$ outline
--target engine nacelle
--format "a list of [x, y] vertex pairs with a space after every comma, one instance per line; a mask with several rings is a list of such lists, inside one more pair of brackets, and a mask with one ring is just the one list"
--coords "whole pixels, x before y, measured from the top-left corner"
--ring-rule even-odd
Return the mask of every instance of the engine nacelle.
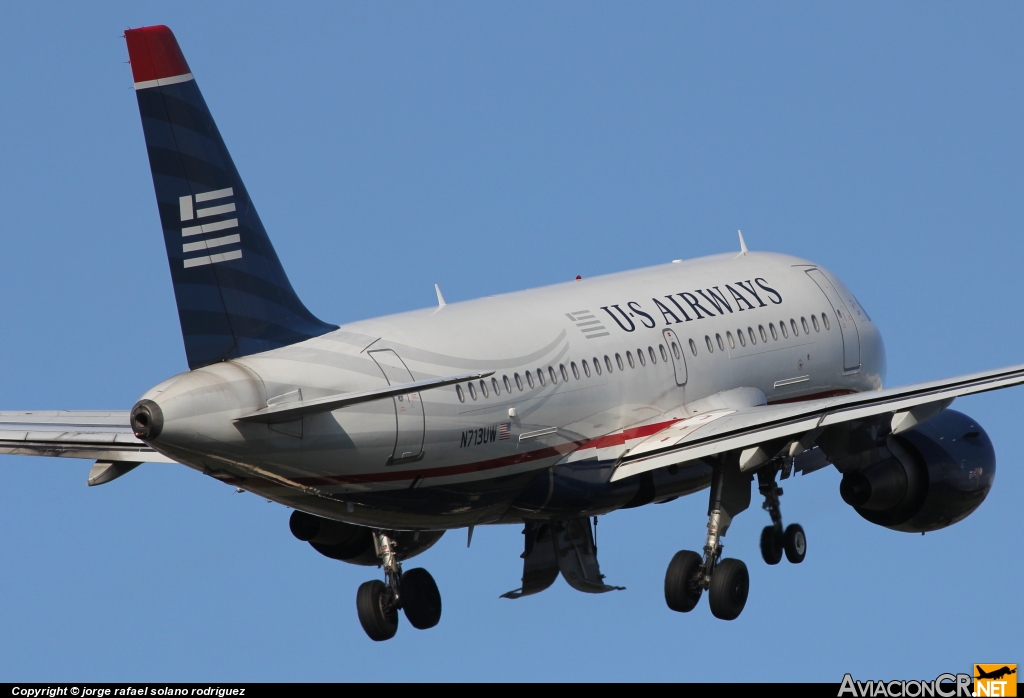
[[[327, 519], [296, 510], [290, 516], [289, 526], [292, 533], [297, 539], [309, 543], [318, 552], [327, 557], [356, 565], [375, 566], [380, 564], [375, 548], [371, 529], [365, 527]], [[401, 531], [388, 533], [397, 547], [397, 556], [400, 561], [411, 558], [425, 551], [440, 539], [444, 531]]]
[[891, 455], [856, 471], [845, 473], [840, 488], [841, 497], [867, 520], [890, 529], [908, 532], [926, 532], [941, 529], [964, 519], [980, 505], [992, 487], [996, 466], [994, 449], [988, 436], [978, 423], [963, 413], [947, 409], [911, 431], [888, 438], [887, 445]]

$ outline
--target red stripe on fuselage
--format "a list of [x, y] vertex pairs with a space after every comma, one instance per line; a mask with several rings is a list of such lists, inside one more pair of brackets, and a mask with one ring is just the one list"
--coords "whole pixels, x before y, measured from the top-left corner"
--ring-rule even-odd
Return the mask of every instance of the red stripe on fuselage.
[[567, 443], [489, 460], [452, 466], [447, 466], [414, 470], [404, 470], [352, 475], [300, 478], [295, 478], [293, 481], [306, 486], [322, 486], [396, 481], [453, 476], [501, 468], [563, 455], [576, 449], [582, 442], [569, 442]]
[[412, 470], [402, 470], [354, 475], [296, 478], [292, 481], [305, 486], [322, 486], [400, 481], [453, 476], [507, 467], [563, 455], [582, 447], [597, 448], [624, 444], [627, 439], [643, 438], [658, 432], [679, 420], [671, 420], [664, 422], [631, 428], [619, 433], [598, 437], [592, 440], [581, 440], [488, 460], [458, 465]]
[[593, 448], [604, 448], [622, 445], [627, 441], [639, 438], [643, 438], [654, 434], [681, 420], [676, 419], [653, 424], [644, 425], [636, 427], [625, 429], [619, 432], [598, 437], [590, 441], [584, 441], [582, 448], [592, 449]]
[[[623, 445], [626, 441], [650, 436], [682, 420], [673, 419], [667, 421], [624, 429], [620, 432], [601, 436], [591, 440], [585, 439], [494, 459], [451, 466], [445, 466], [415, 470], [390, 470], [382, 472], [348, 475], [295, 478], [290, 481], [303, 486], [329, 486], [406, 481], [421, 479], [455, 476], [507, 467], [563, 455], [579, 448], [594, 449]], [[838, 396], [857, 392], [849, 390], [833, 390], [800, 397], [779, 400], [770, 404], [778, 404]], [[232, 484], [242, 484], [246, 479], [223, 480]]]

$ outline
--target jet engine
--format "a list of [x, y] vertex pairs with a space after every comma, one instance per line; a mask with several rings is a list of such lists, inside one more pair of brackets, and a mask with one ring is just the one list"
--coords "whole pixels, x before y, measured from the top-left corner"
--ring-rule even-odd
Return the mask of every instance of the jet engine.
[[[375, 549], [372, 531], [368, 528], [320, 517], [296, 510], [290, 516], [289, 526], [292, 533], [297, 539], [307, 542], [318, 552], [327, 557], [356, 565], [377, 566], [380, 562]], [[445, 531], [388, 531], [389, 535], [396, 544], [399, 561], [411, 558], [425, 551], [440, 539]]]
[[996, 465], [993, 446], [988, 436], [978, 423], [963, 413], [947, 409], [911, 431], [888, 437], [883, 452], [890, 455], [857, 470], [845, 472], [840, 487], [841, 497], [868, 521], [895, 530], [907, 532], [929, 532], [949, 526], [965, 518], [982, 503], [992, 486]]

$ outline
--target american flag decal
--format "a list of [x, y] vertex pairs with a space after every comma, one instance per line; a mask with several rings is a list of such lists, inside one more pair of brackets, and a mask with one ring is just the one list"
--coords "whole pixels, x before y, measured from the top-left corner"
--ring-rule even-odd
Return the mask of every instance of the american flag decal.
[[498, 427], [499, 435], [498, 440], [506, 440], [510, 438], [510, 423], [499, 423]]

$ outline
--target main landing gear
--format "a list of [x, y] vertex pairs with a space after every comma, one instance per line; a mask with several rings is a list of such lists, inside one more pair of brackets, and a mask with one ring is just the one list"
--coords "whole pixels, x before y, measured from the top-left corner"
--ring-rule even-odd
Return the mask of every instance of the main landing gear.
[[385, 581], [375, 580], [366, 582], [358, 588], [356, 602], [359, 622], [371, 640], [382, 641], [393, 638], [397, 631], [399, 618], [398, 611], [403, 610], [410, 624], [416, 629], [428, 629], [438, 624], [442, 610], [440, 593], [431, 575], [424, 568], [415, 568], [403, 573], [395, 548], [394, 541], [384, 533], [374, 532], [374, 544], [385, 574]]
[[[666, 573], [664, 590], [667, 605], [674, 611], [689, 613], [697, 604], [706, 589], [712, 614], [722, 620], [734, 620], [741, 614], [747, 599], [749, 588], [749, 575], [746, 565], [741, 560], [722, 557], [722, 540], [733, 518], [750, 506], [752, 474], [740, 471], [738, 458], [734, 453], [720, 457], [714, 466], [709, 501], [707, 533], [702, 555], [693, 551], [679, 551], [673, 558]], [[765, 498], [763, 507], [771, 517], [773, 523], [762, 531], [761, 550], [764, 560], [771, 565], [778, 564], [784, 554], [791, 563], [802, 562], [806, 554], [806, 539], [803, 529], [796, 523], [783, 528], [779, 499], [783, 492], [775, 482], [779, 467], [776, 461], [770, 461], [757, 471], [759, 491]]]
[[757, 472], [759, 491], [764, 497], [763, 507], [770, 515], [773, 525], [763, 528], [760, 540], [760, 548], [763, 559], [768, 565], [774, 565], [780, 562], [784, 553], [790, 563], [798, 564], [804, 560], [806, 553], [806, 536], [801, 526], [795, 523], [783, 528], [779, 497], [783, 494], [783, 490], [777, 485], [775, 479], [778, 470], [770, 464]]
[[710, 496], [706, 540], [702, 555], [692, 551], [679, 551], [673, 558], [667, 570], [665, 581], [665, 599], [670, 609], [680, 612], [689, 612], [696, 606], [704, 590], [709, 591], [709, 604], [713, 615], [724, 620], [733, 620], [739, 616], [745, 606], [749, 589], [749, 575], [745, 564], [738, 559], [722, 558], [722, 540], [733, 517], [746, 509], [750, 502], [750, 475], [740, 472], [737, 458], [722, 457], [714, 468]]

